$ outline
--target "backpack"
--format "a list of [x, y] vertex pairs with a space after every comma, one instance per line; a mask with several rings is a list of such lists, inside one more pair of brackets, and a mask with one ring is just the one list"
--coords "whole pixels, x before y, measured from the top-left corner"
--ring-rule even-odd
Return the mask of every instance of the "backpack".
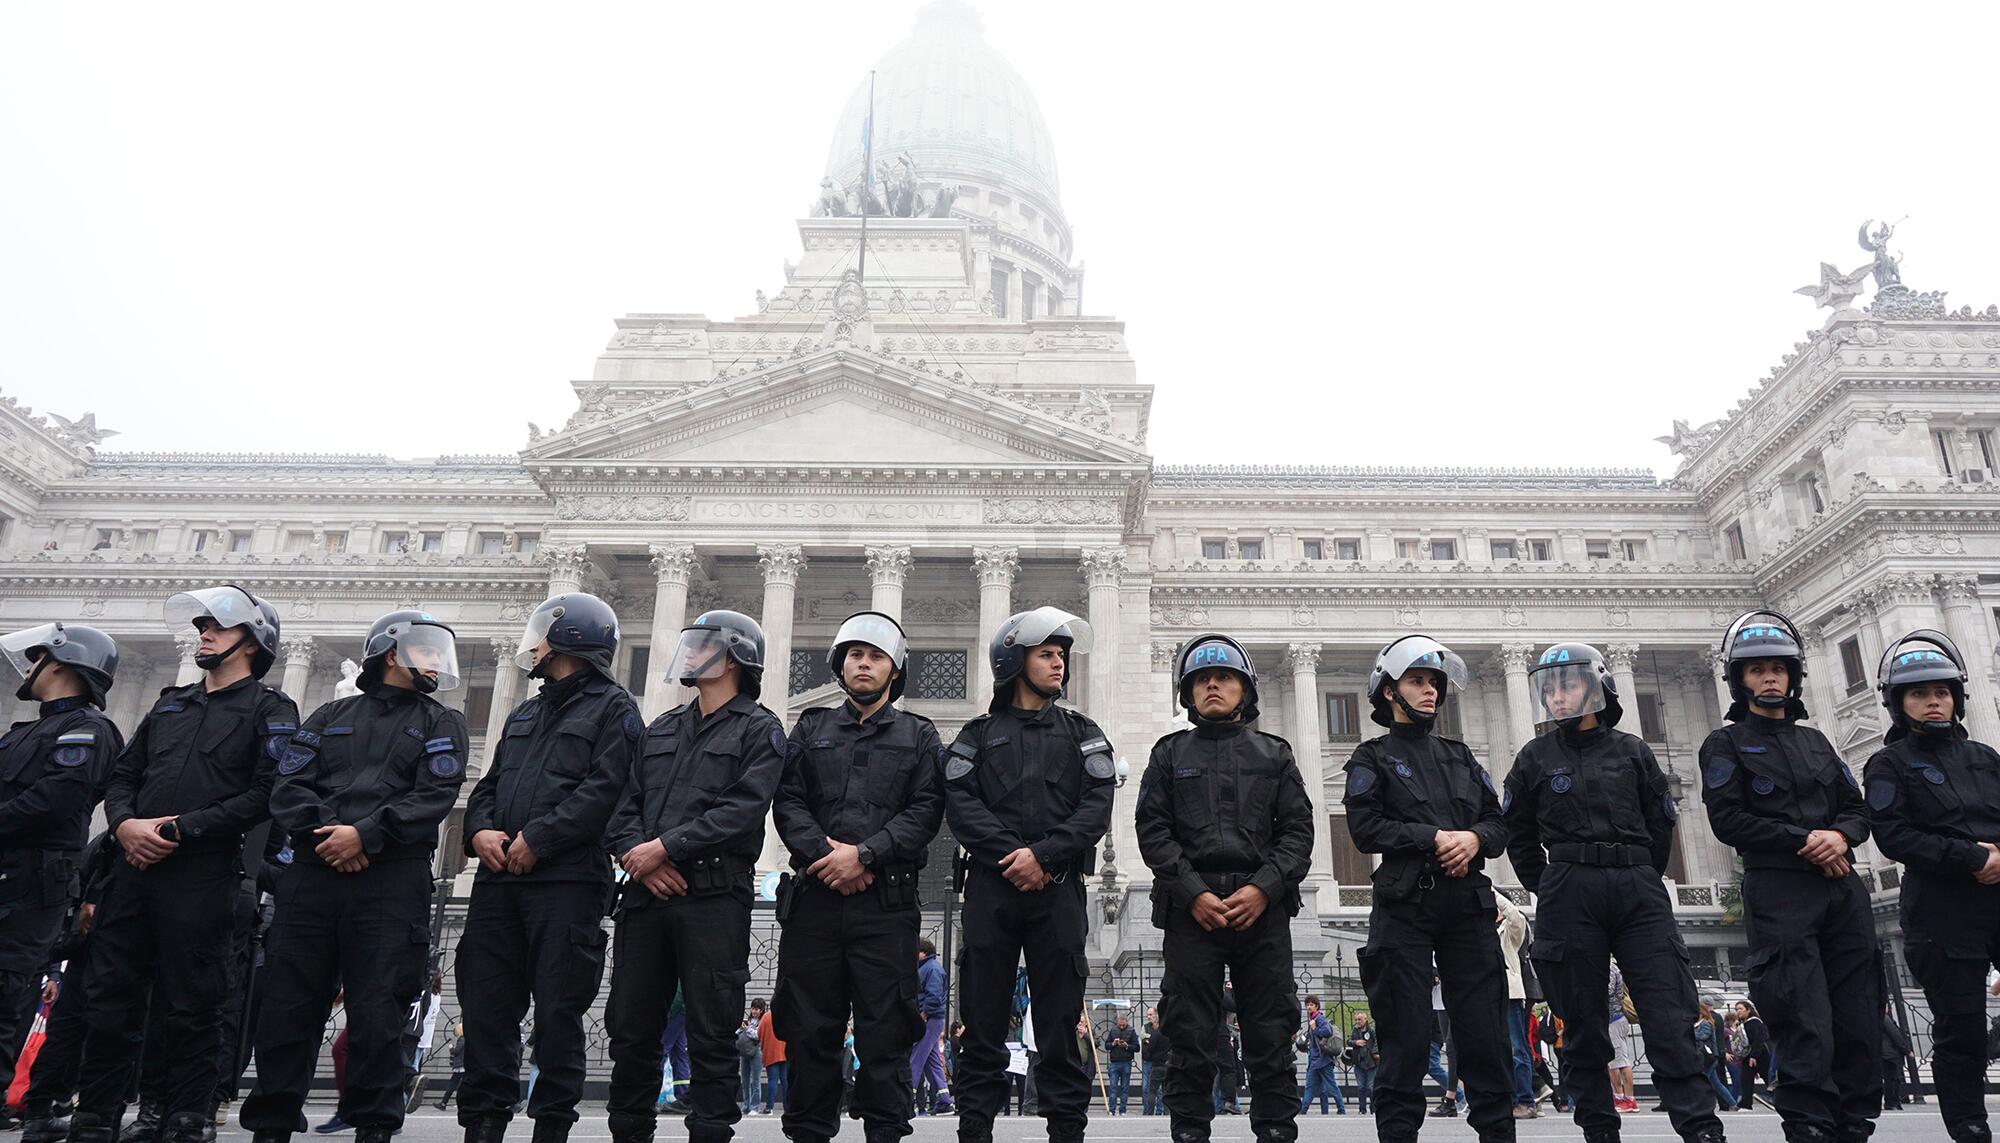
[[1695, 1040], [1705, 1066], [1712, 1065], [1717, 1057], [1714, 1026], [1710, 1020], [1698, 1017], [1693, 1028]]

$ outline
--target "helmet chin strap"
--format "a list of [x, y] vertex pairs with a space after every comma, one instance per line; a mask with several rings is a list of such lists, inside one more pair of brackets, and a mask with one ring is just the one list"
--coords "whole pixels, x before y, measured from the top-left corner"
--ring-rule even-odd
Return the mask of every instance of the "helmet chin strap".
[[410, 678], [412, 689], [421, 694], [428, 695], [437, 692], [440, 683], [423, 672], [405, 668]]
[[1393, 696], [1395, 702], [1411, 720], [1417, 726], [1428, 732], [1436, 717], [1435, 708], [1430, 712], [1422, 712], [1412, 706], [1397, 689]]
[[1753, 704], [1767, 709], [1782, 708], [1786, 707], [1790, 701], [1790, 695], [1783, 695], [1773, 696], [1760, 693], [1751, 697]]
[[15, 698], [20, 701], [34, 701], [33, 689], [35, 682], [51, 661], [52, 657], [45, 653], [36, 663], [35, 667], [24, 679], [15, 694]]
[[233, 645], [221, 652], [196, 656], [195, 661], [197, 667], [205, 671], [215, 670], [240, 648], [250, 641], [250, 635], [247, 630]]
[[716, 655], [696, 669], [689, 673], [685, 673], [679, 678], [680, 685], [692, 687], [696, 686], [701, 678], [705, 676], [708, 670], [719, 662], [722, 656], [727, 653], [726, 649], [717, 651]]

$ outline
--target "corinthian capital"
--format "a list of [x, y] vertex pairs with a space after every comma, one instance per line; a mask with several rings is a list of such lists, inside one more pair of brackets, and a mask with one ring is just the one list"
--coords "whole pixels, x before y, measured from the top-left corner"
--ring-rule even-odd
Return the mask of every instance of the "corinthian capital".
[[1518, 672], [1525, 673], [1533, 656], [1534, 646], [1529, 643], [1509, 643], [1501, 646], [1500, 655], [1503, 666], [1508, 673]]
[[1019, 569], [1018, 549], [1014, 547], [980, 547], [974, 549], [974, 559], [972, 565], [981, 586], [1011, 586]]
[[650, 562], [659, 584], [686, 584], [689, 580], [696, 562], [694, 544], [683, 542], [667, 542], [649, 545]]
[[1323, 644], [1312, 642], [1295, 642], [1288, 645], [1286, 655], [1286, 664], [1294, 675], [1306, 675], [1317, 674]]
[[1607, 644], [1605, 651], [1608, 664], [1614, 670], [1631, 670], [1635, 667], [1640, 648], [1638, 644], [1630, 643]]
[[770, 544], [757, 546], [756, 550], [763, 575], [767, 584], [796, 585], [798, 577], [807, 565], [802, 546]]
[[1078, 566], [1084, 574], [1088, 586], [1092, 588], [1103, 586], [1117, 586], [1126, 568], [1126, 549], [1121, 545], [1082, 549]]
[[866, 566], [871, 576], [873, 586], [902, 586], [913, 565], [912, 550], [906, 546], [871, 546], [864, 549]]
[[537, 551], [537, 558], [552, 574], [581, 579], [590, 568], [590, 560], [587, 544], [542, 544]]

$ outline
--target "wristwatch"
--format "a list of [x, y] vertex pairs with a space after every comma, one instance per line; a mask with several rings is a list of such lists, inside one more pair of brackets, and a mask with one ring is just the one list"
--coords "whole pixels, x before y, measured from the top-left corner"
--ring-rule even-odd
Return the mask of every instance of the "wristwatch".
[[866, 867], [872, 867], [876, 860], [876, 854], [865, 842], [856, 847], [859, 861]]
[[156, 832], [165, 840], [177, 844], [181, 842], [182, 838], [181, 831], [175, 819], [160, 823], [156, 828]]

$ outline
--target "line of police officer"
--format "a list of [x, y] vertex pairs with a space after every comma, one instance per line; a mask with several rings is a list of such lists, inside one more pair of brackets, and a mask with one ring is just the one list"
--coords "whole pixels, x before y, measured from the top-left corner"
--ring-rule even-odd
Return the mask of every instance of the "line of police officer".
[[[605, 907], [616, 891], [610, 1122], [620, 1143], [651, 1139], [665, 1008], [678, 987], [686, 997], [693, 1064], [689, 1138], [720, 1143], [737, 1117], [732, 1036], [747, 977], [750, 879], [769, 805], [789, 851], [775, 1016], [799, 1077], [785, 1132], [803, 1143], [836, 1133], [840, 1034], [852, 1010], [863, 1076], [855, 1106], [871, 1141], [906, 1135], [911, 1106], [898, 1061], [922, 1023], [913, 1003], [917, 873], [943, 813], [966, 852], [960, 1139], [985, 1143], [1005, 1092], [1005, 1045], [1016, 964], [1025, 953], [1043, 1062], [1038, 1080], [1052, 1141], [1081, 1140], [1090, 1088], [1072, 1036], [1085, 980], [1083, 878], [1109, 821], [1116, 764], [1102, 728], [1056, 701], [1091, 632], [1080, 618], [1050, 607], [1013, 615], [991, 639], [991, 706], [944, 751], [929, 720], [897, 709], [908, 645], [893, 618], [864, 612], [843, 623], [828, 656], [848, 701], [805, 713], [789, 737], [758, 697], [764, 636], [748, 616], [710, 611], [685, 629], [667, 673], [697, 696], [646, 726], [610, 673], [618, 621], [602, 600], [578, 593], [550, 598], [531, 616], [515, 661], [543, 684], [513, 712], [467, 808], [466, 850], [480, 865], [457, 965], [469, 1044], [460, 1115], [469, 1143], [498, 1143], [517, 1099], [521, 1017], [535, 1004], [536, 1143], [561, 1143], [575, 1120], [583, 1076], [582, 1018], [602, 981]], [[42, 716], [0, 738], [0, 859], [10, 880], [0, 985], [17, 995], [46, 959], [98, 781], [122, 855], [98, 913], [81, 1093], [70, 1136], [103, 1143], [118, 1123], [149, 986], [171, 989], [151, 1035], [208, 1044], [223, 991], [214, 942], [236, 888], [243, 833], [269, 811], [286, 837], [257, 1043], [259, 1080], [242, 1120], [265, 1143], [303, 1128], [302, 1106], [332, 993], [347, 988], [352, 1064], [339, 1115], [372, 1143], [401, 1124], [401, 1019], [423, 983], [429, 855], [464, 774], [464, 720], [429, 697], [460, 680], [450, 630], [420, 611], [388, 614], [367, 635], [361, 695], [327, 704], [301, 727], [289, 698], [259, 682], [278, 641], [276, 611], [237, 587], [176, 595], [166, 614], [199, 630], [200, 682], [166, 690], [124, 751], [100, 708], [116, 669], [116, 646], [94, 629], [53, 624], [0, 639]], [[1722, 1139], [1693, 1039], [1694, 985], [1661, 882], [1678, 807], [1664, 774], [1641, 740], [1616, 730], [1622, 707], [1603, 657], [1584, 643], [1552, 646], [1533, 667], [1530, 690], [1549, 732], [1522, 748], [1501, 799], [1466, 745], [1433, 732], [1440, 706], [1468, 677], [1459, 656], [1426, 636], [1403, 636], [1381, 651], [1370, 679], [1371, 716], [1389, 732], [1358, 747], [1347, 767], [1347, 819], [1360, 849], [1384, 854], [1360, 970], [1381, 1030], [1378, 1131], [1384, 1141], [1416, 1138], [1432, 973], [1440, 980], [1479, 1137], [1512, 1139], [1502, 968], [1484, 862], [1507, 852], [1541, 905], [1534, 956], [1569, 1032], [1564, 1077], [1587, 1141], [1616, 1140], [1600, 1017], [1611, 955], [1626, 969], [1670, 1122], [1688, 1140]], [[1878, 816], [1885, 853], [1911, 865], [1903, 905], [1913, 967], [1938, 1014], [1940, 1103], [1953, 1139], [1985, 1139], [1980, 986], [2000, 937], [2000, 755], [1964, 736], [1964, 660], [1942, 634], [1916, 631], [1885, 652], [1879, 685], [1894, 726], [1868, 770], [1867, 798], [1821, 734], [1801, 725], [1802, 643], [1784, 616], [1753, 611], [1723, 637], [1731, 710], [1702, 747], [1703, 794], [1718, 838], [1744, 854], [1750, 986], [1776, 1041], [1776, 1100], [1789, 1140], [1865, 1139], [1880, 1103], [1874, 1063], [1881, 983], [1866, 895], [1847, 858]], [[1209, 633], [1180, 648], [1174, 690], [1193, 727], [1156, 743], [1142, 783], [1137, 822], [1164, 941], [1169, 1106], [1178, 1143], [1206, 1140], [1223, 972], [1234, 977], [1253, 1083], [1252, 1130], [1275, 1143], [1296, 1137], [1289, 935], [1315, 823], [1287, 743], [1256, 731], [1256, 673], [1240, 643]], [[163, 1139], [198, 1139], [219, 1054], [183, 1052], [169, 1082]], [[607, 850], [627, 876], [615, 892]]]

